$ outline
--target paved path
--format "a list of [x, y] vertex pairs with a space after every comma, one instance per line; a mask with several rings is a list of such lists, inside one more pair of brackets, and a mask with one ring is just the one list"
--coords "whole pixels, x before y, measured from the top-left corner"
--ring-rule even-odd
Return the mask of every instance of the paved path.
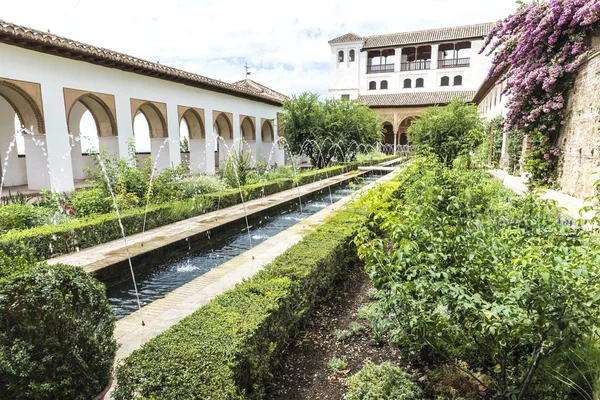
[[[580, 215], [579, 211], [582, 207], [590, 205], [590, 203], [578, 198], [550, 189], [539, 190], [541, 198], [555, 200], [562, 207], [566, 209], [566, 213], [573, 219], [577, 219], [581, 218], [588, 219], [592, 218], [596, 213], [592, 211], [586, 212]], [[489, 173], [494, 177], [502, 181], [505, 186], [516, 193], [521, 194], [527, 192], [528, 188], [525, 183], [525, 179], [521, 177], [511, 175], [503, 170], [490, 170]]]
[[245, 207], [241, 204], [225, 208], [221, 210], [205, 214], [127, 237], [127, 246], [122, 238], [48, 260], [49, 264], [62, 263], [82, 267], [87, 272], [95, 272], [113, 265], [127, 260], [127, 250], [132, 258], [198, 234], [214, 229], [218, 226], [244, 218], [245, 211], [249, 216], [292, 200], [300, 195], [306, 195], [313, 192], [344, 181], [357, 174], [355, 170], [351, 172], [315, 182], [258, 199], [246, 202]]

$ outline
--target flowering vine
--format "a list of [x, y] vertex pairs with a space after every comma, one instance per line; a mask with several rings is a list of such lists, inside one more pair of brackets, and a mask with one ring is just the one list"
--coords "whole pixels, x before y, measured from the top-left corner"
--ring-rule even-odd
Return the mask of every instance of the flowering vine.
[[542, 135], [532, 142], [533, 149], [529, 156], [551, 165], [544, 165], [537, 162], [528, 164], [533, 170], [529, 171], [540, 184], [551, 184], [550, 180], [555, 178], [557, 149], [553, 146], [560, 128], [565, 123], [564, 114], [567, 93], [573, 86], [575, 72], [584, 60], [589, 46], [585, 43], [591, 33], [598, 28], [600, 19], [600, 0], [552, 0], [535, 2], [525, 6], [514, 14], [497, 23], [488, 36], [480, 52], [487, 50], [494, 54], [488, 78], [505, 82], [504, 94], [509, 96], [505, 126], [506, 130], [519, 129], [532, 136]]

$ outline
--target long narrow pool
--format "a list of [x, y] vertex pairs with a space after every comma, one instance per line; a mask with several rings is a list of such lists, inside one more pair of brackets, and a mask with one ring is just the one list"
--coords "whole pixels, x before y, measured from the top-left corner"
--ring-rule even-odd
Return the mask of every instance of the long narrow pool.
[[[202, 247], [196, 249], [190, 248], [184, 253], [177, 251], [167, 255], [169, 259], [150, 266], [145, 265], [143, 268], [133, 267], [141, 270], [136, 272], [136, 277], [140, 300], [143, 306], [163, 297], [169, 293], [231, 259], [250, 249], [250, 240], [246, 228], [231, 234], [206, 240]], [[317, 193], [307, 200], [303, 198], [302, 213], [298, 202], [293, 206], [273, 217], [265, 216], [250, 227], [250, 235], [252, 239], [252, 244], [256, 245], [285, 230], [313, 214], [346, 197], [362, 186], [379, 179], [381, 175], [372, 174], [363, 176], [360, 184], [346, 182], [336, 188], [331, 188], [331, 197], [327, 189]], [[122, 318], [136, 311], [138, 307], [135, 293], [131, 279], [127, 279], [122, 282], [108, 287], [108, 294], [109, 302], [115, 311], [118, 318]]]

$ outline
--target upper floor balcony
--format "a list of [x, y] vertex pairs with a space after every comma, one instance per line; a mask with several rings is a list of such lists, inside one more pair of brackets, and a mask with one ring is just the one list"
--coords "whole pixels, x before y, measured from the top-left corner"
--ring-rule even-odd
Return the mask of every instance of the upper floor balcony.
[[467, 41], [462, 42], [448, 43], [443, 43], [439, 45], [428, 45], [412, 46], [396, 49], [374, 50], [369, 51], [367, 55], [367, 74], [380, 73], [387, 73], [396, 71], [396, 64], [399, 64], [399, 71], [414, 71], [461, 67], [469, 67], [471, 58], [471, 42]]
[[470, 65], [470, 57], [466, 57], [462, 58], [456, 58], [444, 59], [438, 60], [438, 69], [445, 68], [465, 67], [469, 67]]
[[370, 65], [367, 66], [367, 73], [369, 74], [373, 73], [377, 73], [394, 72], [395, 68], [395, 64], [390, 64]]

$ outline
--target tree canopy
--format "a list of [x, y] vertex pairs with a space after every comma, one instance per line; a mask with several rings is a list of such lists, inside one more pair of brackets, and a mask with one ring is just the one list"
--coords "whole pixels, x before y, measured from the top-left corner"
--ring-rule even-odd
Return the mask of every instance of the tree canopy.
[[351, 101], [331, 99], [320, 100], [318, 95], [313, 93], [303, 93], [298, 96], [293, 96], [284, 102], [282, 120], [285, 131], [285, 138], [291, 152], [295, 154], [305, 154], [311, 159], [311, 163], [320, 168], [326, 167], [333, 157], [340, 159], [353, 158], [360, 144], [373, 145], [380, 141], [382, 136], [382, 124], [379, 115], [357, 101]]
[[435, 106], [428, 109], [421, 118], [412, 122], [410, 129], [411, 141], [417, 151], [424, 153], [433, 153], [448, 166], [452, 166], [452, 161], [459, 156], [467, 154], [481, 144], [485, 136], [484, 124], [475, 105], [464, 103], [461, 99], [455, 99], [446, 106]]

